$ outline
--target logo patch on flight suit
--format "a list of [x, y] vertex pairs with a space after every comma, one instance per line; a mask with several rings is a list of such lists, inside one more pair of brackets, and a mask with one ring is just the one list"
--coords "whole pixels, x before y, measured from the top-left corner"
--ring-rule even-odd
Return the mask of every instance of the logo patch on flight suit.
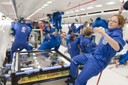
[[24, 32], [25, 34], [26, 28], [27, 27], [22, 27], [21, 32]]
[[107, 44], [107, 40], [103, 39], [102, 44], [105, 45]]

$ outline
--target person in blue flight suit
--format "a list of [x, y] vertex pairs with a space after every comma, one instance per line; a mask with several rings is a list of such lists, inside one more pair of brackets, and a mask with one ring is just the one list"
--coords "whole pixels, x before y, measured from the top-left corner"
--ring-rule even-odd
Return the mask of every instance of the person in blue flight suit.
[[59, 35], [57, 30], [54, 31], [54, 32], [50, 34], [50, 39], [49, 40], [42, 43], [38, 49], [39, 50], [49, 50], [53, 48], [55, 48], [55, 50], [58, 50], [60, 45], [62, 41], [61, 40], [63, 37], [63, 33]]
[[[92, 54], [96, 47], [96, 45], [93, 41], [92, 43], [92, 36], [91, 38], [92, 34], [92, 28], [90, 27], [85, 27], [84, 30], [83, 34], [80, 34], [78, 38], [79, 39], [79, 43], [72, 45], [72, 52], [73, 50], [72, 54], [73, 53], [77, 51], [76, 49], [75, 49], [77, 45], [78, 47], [78, 44], [80, 44], [81, 52], [82, 50], [83, 54], [79, 56], [77, 52], [77, 55], [80, 57], [76, 57], [72, 56], [75, 57], [71, 59], [80, 61], [77, 65], [73, 66], [73, 69], [71, 65], [70, 67], [70, 73], [71, 79], [67, 80], [68, 83], [73, 83], [77, 75], [78, 71], [78, 66], [80, 65], [84, 65], [83, 61], [84, 63], [84, 60], [87, 60], [90, 56], [91, 58], [90, 54]], [[87, 59], [85, 56], [86, 55], [84, 54], [89, 55]]]
[[51, 34], [56, 31], [57, 31], [56, 28], [52, 27], [54, 28], [50, 28], [52, 29], [48, 32], [50, 33], [47, 33], [47, 36], [46, 34], [43, 40], [43, 42], [50, 40], [50, 34]]
[[15, 37], [13, 45], [12, 43], [11, 52], [11, 60], [12, 62], [14, 51], [15, 53], [18, 49], [18, 47], [20, 51], [23, 49], [25, 49], [29, 51], [33, 49], [32, 48], [29, 44], [28, 46], [28, 40], [31, 30], [31, 28], [26, 25], [26, 22], [25, 24], [22, 18], [21, 20], [17, 21], [15, 25], [16, 34]]
[[27, 26], [31, 28], [31, 30], [34, 28], [31, 21], [27, 21], [26, 24]]
[[77, 64], [79, 64], [83, 63], [85, 65], [83, 69], [78, 76], [76, 80], [74, 85], [87, 85], [87, 81], [94, 76], [98, 75], [101, 72], [105, 69], [111, 60], [111, 58], [115, 56], [116, 53], [122, 50], [124, 45], [125, 45], [125, 41], [123, 40], [122, 27], [124, 26], [125, 22], [124, 16], [116, 14], [118, 15], [114, 15], [110, 18], [108, 26], [109, 29], [105, 32], [102, 30], [102, 28], [97, 27], [93, 29], [94, 34], [95, 33], [98, 33], [102, 35], [102, 37], [96, 49], [93, 54], [89, 56], [93, 56], [88, 59], [87, 57], [90, 55], [87, 56], [85, 53], [84, 57], [85, 55], [84, 59], [74, 60], [76, 57], [80, 57], [84, 55], [82, 55], [76, 56], [72, 59], [70, 68], [73, 69], [75, 68]]
[[93, 22], [92, 27], [93, 28], [98, 27], [102, 27], [106, 29], [108, 28], [108, 22], [106, 20], [102, 19], [100, 17], [96, 18], [97, 19]]
[[50, 23], [45, 21], [44, 30], [45, 34], [44, 32], [44, 36], [45, 36], [51, 32], [51, 27]]
[[75, 33], [76, 32], [76, 28], [75, 23], [72, 23], [69, 29], [70, 31], [70, 29]]
[[80, 45], [81, 51], [84, 53], [90, 53], [94, 51], [96, 47], [96, 43], [93, 42], [92, 28], [90, 27], [86, 27], [85, 29], [84, 27], [84, 32], [85, 33], [81, 34]]
[[70, 28], [66, 37], [66, 46], [68, 46], [68, 42], [70, 38], [70, 36], [74, 34], [74, 33]]
[[89, 22], [85, 21], [84, 24], [81, 25], [76, 29], [75, 33], [80, 33], [80, 30], [86, 27], [87, 27], [88, 23]]
[[[92, 77], [98, 75], [98, 73], [99, 73], [104, 70], [109, 63], [112, 57], [115, 56], [116, 53], [122, 50], [124, 45], [125, 45], [125, 41], [123, 40], [122, 27], [124, 26], [125, 22], [125, 20], [123, 16], [121, 15], [113, 15], [110, 20], [108, 25], [109, 29], [105, 33], [102, 29], [102, 28], [97, 27], [93, 29], [94, 34], [95, 33], [98, 33], [102, 35], [102, 37], [96, 49], [93, 54], [87, 54], [75, 56], [71, 61], [70, 70], [70, 74], [72, 75], [77, 73], [73, 71], [75, 70], [73, 69], [79, 69], [75, 67], [77, 67], [77, 65], [83, 64], [85, 65], [83, 69], [80, 73], [75, 81], [75, 84], [73, 85], [86, 85], [88, 80]], [[75, 76], [71, 76], [74, 77], [71, 79], [75, 79], [76, 78], [76, 74]]]
[[57, 11], [55, 12], [54, 12], [52, 16], [53, 18], [53, 23], [55, 26], [55, 28], [59, 31], [60, 29], [60, 32], [62, 28], [61, 24], [62, 26], [62, 14], [64, 14], [64, 12], [61, 12]]
[[70, 36], [68, 43], [68, 53], [70, 54], [71, 60], [74, 56], [79, 55], [80, 51], [79, 46], [80, 38], [76, 38], [78, 37], [74, 34]]
[[53, 15], [51, 14], [47, 14], [47, 16], [50, 22], [54, 24], [53, 21]]

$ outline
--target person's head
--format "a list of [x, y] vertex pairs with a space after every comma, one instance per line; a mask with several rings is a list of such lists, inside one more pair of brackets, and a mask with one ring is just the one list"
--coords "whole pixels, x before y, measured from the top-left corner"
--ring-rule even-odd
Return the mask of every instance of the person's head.
[[66, 33], [64, 32], [63, 31], [60, 35], [60, 37], [63, 38], [61, 39], [66, 38]]
[[85, 28], [87, 26], [88, 22], [86, 20], [84, 23]]
[[72, 34], [73, 32], [73, 30], [71, 29], [69, 29], [68, 34]]
[[77, 36], [74, 34], [70, 36], [69, 41], [70, 42], [74, 41], [75, 40]]
[[47, 17], [50, 18], [51, 14], [47, 14]]
[[92, 28], [91, 27], [88, 27], [84, 28], [83, 34], [86, 36], [90, 36], [92, 33]]
[[116, 14], [112, 16], [109, 21], [108, 27], [109, 29], [118, 28], [122, 28], [124, 26], [125, 22], [125, 20], [123, 16], [118, 14]]

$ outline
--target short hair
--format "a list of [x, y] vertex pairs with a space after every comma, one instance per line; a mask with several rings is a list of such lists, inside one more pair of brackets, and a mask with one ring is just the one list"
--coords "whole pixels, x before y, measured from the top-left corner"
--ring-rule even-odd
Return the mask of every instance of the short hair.
[[90, 36], [92, 33], [92, 28], [91, 27], [88, 27], [84, 28], [83, 34], [87, 36]]
[[76, 34], [72, 34], [69, 39], [69, 42], [71, 42], [75, 39], [73, 38], [78, 36]]

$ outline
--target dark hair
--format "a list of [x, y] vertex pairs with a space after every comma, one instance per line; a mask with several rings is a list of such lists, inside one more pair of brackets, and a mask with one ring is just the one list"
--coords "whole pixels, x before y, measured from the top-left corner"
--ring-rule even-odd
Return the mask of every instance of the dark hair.
[[90, 27], [86, 27], [85, 29], [84, 27], [84, 30], [83, 34], [87, 36], [90, 36], [92, 33], [92, 28]]
[[70, 34], [74, 31], [72, 29], [69, 29], [68, 34]]
[[76, 37], [76, 35], [74, 34], [72, 34], [69, 39], [69, 42], [71, 42], [75, 39], [73, 38]]
[[86, 20], [84, 23], [84, 25], [85, 27], [88, 23]]

